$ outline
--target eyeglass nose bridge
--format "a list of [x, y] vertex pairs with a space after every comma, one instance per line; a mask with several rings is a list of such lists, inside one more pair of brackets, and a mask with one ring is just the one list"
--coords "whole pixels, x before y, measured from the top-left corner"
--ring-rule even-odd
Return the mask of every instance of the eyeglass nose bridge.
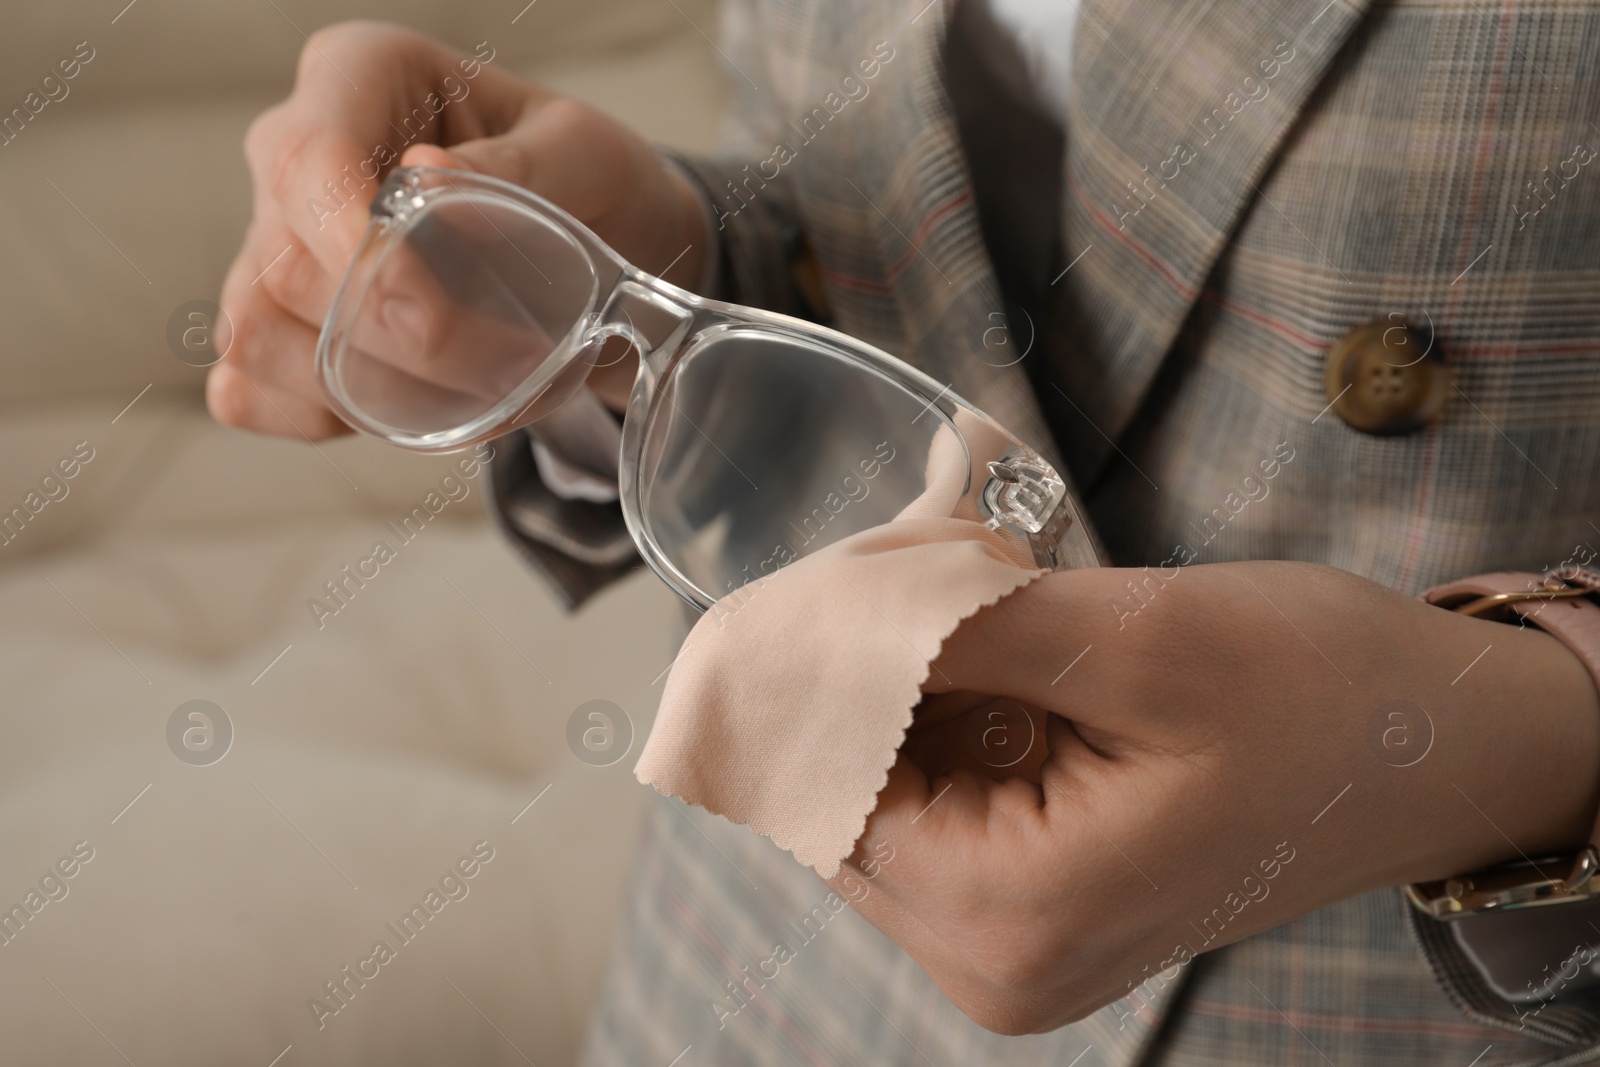
[[597, 351], [611, 337], [621, 337], [637, 349], [641, 359], [648, 361], [658, 353], [670, 353], [683, 343], [695, 316], [694, 309], [678, 301], [665, 288], [659, 289], [640, 279], [624, 278], [614, 289], [601, 310], [591, 315], [582, 336], [580, 350]]

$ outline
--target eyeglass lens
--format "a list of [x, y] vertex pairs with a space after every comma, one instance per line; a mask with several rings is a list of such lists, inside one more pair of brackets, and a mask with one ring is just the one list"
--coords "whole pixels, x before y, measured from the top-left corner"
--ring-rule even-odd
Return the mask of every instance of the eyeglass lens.
[[377, 243], [369, 282], [336, 353], [335, 374], [351, 405], [378, 422], [406, 434], [426, 434], [453, 430], [483, 415], [526, 382], [575, 328], [592, 302], [595, 271], [586, 253], [566, 234], [540, 218], [495, 199], [467, 194], [434, 204], [409, 221], [403, 238]]

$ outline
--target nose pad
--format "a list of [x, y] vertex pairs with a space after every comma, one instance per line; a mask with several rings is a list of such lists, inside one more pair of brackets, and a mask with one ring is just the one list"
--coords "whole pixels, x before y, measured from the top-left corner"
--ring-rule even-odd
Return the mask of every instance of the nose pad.
[[670, 297], [629, 279], [619, 283], [600, 312], [591, 314], [579, 329], [579, 343], [569, 364], [518, 414], [521, 422], [535, 421], [567, 402], [594, 374], [594, 384], [606, 390], [604, 396], [621, 406], [631, 388], [638, 359], [648, 359], [654, 352], [672, 352], [681, 344], [692, 322], [694, 311], [675, 302]]
[[586, 380], [589, 389], [612, 409], [620, 411], [626, 409], [639, 367], [639, 349], [631, 340], [620, 335], [610, 337], [580, 353], [579, 359], [589, 364], [590, 369]]
[[586, 385], [602, 401], [614, 409], [621, 410], [626, 407], [638, 367], [644, 335], [629, 318], [627, 308], [618, 308], [623, 321], [606, 323], [600, 314], [591, 315], [580, 334], [581, 342], [567, 366], [517, 416], [519, 423], [536, 422], [570, 401]]
[[507, 423], [511, 426], [521, 426], [538, 421], [570, 400], [583, 388], [591, 368], [590, 364], [583, 359], [581, 351], [578, 356], [567, 363], [540, 392], [527, 402]]
[[629, 279], [618, 284], [584, 336], [584, 348], [586, 356], [591, 345], [597, 345], [612, 337], [622, 337], [636, 347], [642, 359], [657, 351], [671, 351], [681, 343], [693, 318], [693, 310], [679, 304], [666, 295]]

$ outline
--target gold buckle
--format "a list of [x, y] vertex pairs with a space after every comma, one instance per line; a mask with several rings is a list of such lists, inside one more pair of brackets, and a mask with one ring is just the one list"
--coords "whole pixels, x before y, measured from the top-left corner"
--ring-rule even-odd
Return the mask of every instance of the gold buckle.
[[1530, 590], [1494, 594], [1480, 597], [1452, 608], [1456, 613], [1471, 616], [1479, 616], [1520, 603], [1537, 600], [1552, 601], [1590, 595], [1595, 590], [1582, 584], [1571, 583], [1563, 577], [1552, 574], [1545, 577], [1542, 588]]
[[1520, 861], [1442, 880], [1414, 884], [1404, 887], [1412, 906], [1437, 919], [1456, 919], [1472, 913], [1507, 911], [1600, 898], [1600, 851], [1591, 843], [1574, 854], [1551, 857], [1531, 862]]
[[[1600, 898], [1600, 848], [1591, 843], [1574, 853], [1513, 862], [1446, 879], [1408, 885], [1404, 888], [1411, 905], [1436, 919], [1449, 920], [1475, 913], [1516, 910]], [[1437, 605], [1467, 616], [1486, 616], [1531, 601], [1554, 601], [1600, 594], [1600, 573], [1576, 566], [1564, 566], [1543, 574], [1540, 587], [1465, 599], [1454, 605], [1442, 600]]]

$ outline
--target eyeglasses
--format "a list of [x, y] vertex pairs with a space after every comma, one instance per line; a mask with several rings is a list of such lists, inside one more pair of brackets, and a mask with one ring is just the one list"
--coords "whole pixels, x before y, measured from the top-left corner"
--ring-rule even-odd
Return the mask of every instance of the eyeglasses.
[[469, 172], [403, 167], [390, 174], [372, 204], [370, 226], [338, 291], [318, 343], [316, 370], [331, 408], [355, 429], [408, 449], [434, 453], [460, 450], [531, 424], [578, 396], [608, 341], [620, 337], [640, 354], [638, 370], [622, 426], [618, 486], [625, 521], [644, 559], [671, 588], [702, 611], [740, 586], [852, 534], [907, 515], [962, 515], [1025, 541], [1040, 567], [1078, 567], [1098, 564], [1077, 506], [1060, 477], [1042, 457], [935, 380], [897, 359], [838, 332], [789, 317], [700, 297], [638, 270], [556, 205], [514, 185]]

